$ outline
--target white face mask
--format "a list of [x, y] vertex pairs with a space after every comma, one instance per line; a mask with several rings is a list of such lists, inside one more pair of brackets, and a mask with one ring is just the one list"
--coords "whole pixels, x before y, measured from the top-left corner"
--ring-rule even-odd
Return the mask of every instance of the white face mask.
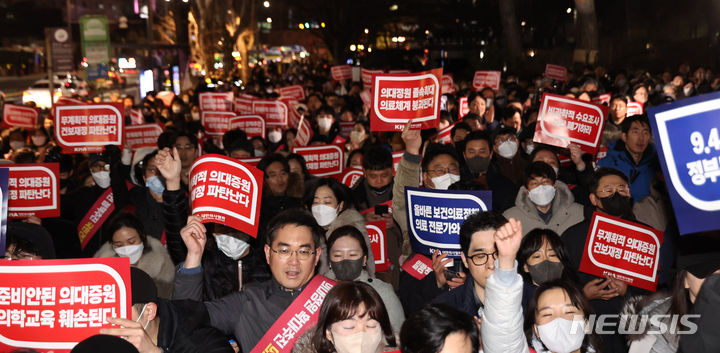
[[268, 140], [272, 143], [277, 143], [281, 140], [282, 136], [282, 135], [281, 131], [274, 130], [276, 131], [270, 131], [268, 134]]
[[435, 189], [440, 190], [448, 190], [449, 186], [456, 182], [460, 180], [460, 176], [448, 173], [441, 176], [432, 178], [431, 179]]
[[25, 147], [25, 143], [21, 141], [11, 141], [9, 144], [12, 150], [17, 150], [24, 147]]
[[512, 140], [507, 140], [503, 142], [498, 146], [498, 153], [504, 158], [508, 159], [512, 159], [515, 155], [516, 154], [518, 149], [518, 143]]
[[530, 155], [533, 151], [535, 147], [534, 144], [530, 143], [525, 146], [525, 150], [526, 154]]
[[[538, 335], [543, 344], [551, 351], [555, 353], [569, 353], [579, 349], [582, 345], [585, 335], [584, 330], [578, 328], [579, 325], [573, 324], [573, 321], [562, 318], [557, 318], [543, 325], [539, 325], [537, 326]], [[584, 323], [582, 327], [586, 327]]]
[[354, 143], [359, 143], [363, 141], [365, 137], [365, 135], [363, 132], [359, 131], [351, 131], [350, 136], [351, 141], [356, 142]]
[[317, 120], [319, 129], [323, 131], [325, 131], [329, 130], [332, 124], [332, 119], [330, 118], [318, 118]]
[[119, 247], [114, 249], [118, 256], [123, 257], [128, 257], [131, 264], [136, 264], [141, 257], [144, 249], [143, 243], [135, 245], [130, 245]]
[[338, 353], [374, 353], [378, 351], [378, 347], [382, 340], [382, 333], [379, 329], [377, 333], [361, 332], [345, 336], [333, 334], [332, 336], [333, 340], [333, 344], [337, 352]]
[[545, 206], [551, 203], [554, 198], [556, 191], [555, 186], [545, 185], [540, 185], [529, 191], [528, 195], [530, 200], [537, 206]]
[[32, 140], [33, 145], [38, 146], [44, 146], [47, 141], [47, 137], [43, 136], [34, 136], [31, 138]]
[[233, 260], [237, 260], [242, 257], [251, 245], [247, 242], [238, 238], [229, 235], [223, 234], [215, 234], [215, 240], [218, 247], [225, 255], [233, 259]]
[[254, 152], [255, 157], [263, 157], [265, 154], [265, 152], [261, 150], [255, 149]]
[[172, 106], [172, 112], [176, 114], [178, 114], [182, 111], [182, 107], [178, 106]]
[[556, 175], [556, 177], [559, 177], [559, 168], [554, 166], [551, 166], [554, 171]]
[[330, 206], [325, 205], [321, 204], [316, 204], [311, 207], [312, 214], [320, 226], [326, 226], [333, 222], [336, 218], [338, 213], [337, 209]]
[[98, 172], [95, 172], [91, 173], [92, 177], [94, 180], [97, 186], [101, 187], [103, 189], [107, 189], [110, 185], [111, 181], [110, 177], [110, 173], [107, 171], [102, 171]]
[[[135, 321], [139, 323], [140, 319], [141, 319], [145, 309], [146, 309], [147, 305], [148, 304], [145, 304], [139, 315], [137, 320]], [[149, 324], [149, 322], [148, 320], [144, 326], [143, 325], [143, 329], [144, 331]]]

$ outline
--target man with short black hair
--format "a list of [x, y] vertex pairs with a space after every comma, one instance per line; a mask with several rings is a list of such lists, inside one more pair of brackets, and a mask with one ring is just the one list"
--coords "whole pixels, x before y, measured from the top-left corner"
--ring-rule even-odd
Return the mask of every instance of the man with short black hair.
[[464, 149], [462, 153], [464, 163], [461, 166], [461, 179], [470, 180], [482, 186], [484, 190], [492, 190], [492, 201], [493, 205], [492, 209], [501, 212], [515, 205], [512, 200], [517, 193], [517, 187], [507, 178], [501, 174], [497, 168], [491, 161], [494, 154], [492, 140], [486, 131], [475, 131], [468, 135], [464, 142]]
[[510, 127], [505, 127], [499, 129], [495, 134], [493, 138], [493, 152], [494, 150], [493, 162], [499, 170], [501, 174], [511, 180], [518, 189], [524, 183], [524, 173], [529, 163], [519, 151], [519, 142], [514, 128]]

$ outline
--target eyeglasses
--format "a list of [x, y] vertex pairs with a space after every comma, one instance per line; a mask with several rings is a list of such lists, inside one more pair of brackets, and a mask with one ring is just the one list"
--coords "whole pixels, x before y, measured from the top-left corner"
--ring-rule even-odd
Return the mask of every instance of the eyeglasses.
[[98, 162], [100, 163], [96, 163], [91, 166], [90, 167], [91, 172], [94, 173], [100, 172], [103, 171], [109, 171], [110, 169], [110, 165], [106, 163], [102, 162]]
[[617, 192], [623, 194], [628, 194], [630, 190], [628, 185], [626, 184], [622, 184], [624, 185], [619, 185], [615, 187], [611, 186], [606, 187], [598, 190], [598, 193], [602, 193], [610, 195], [615, 193]]
[[294, 252], [296, 255], [298, 260], [304, 261], [309, 259], [312, 255], [316, 253], [308, 248], [303, 248], [296, 250], [291, 250], [288, 248], [282, 248], [278, 250], [273, 249], [269, 249], [277, 254], [281, 259], [289, 259]]
[[6, 252], [4, 257], [0, 258], [3, 260], [32, 260], [36, 257], [35, 256], [26, 252]]
[[493, 260], [497, 259], [498, 255], [498, 251], [494, 251], [494, 252], [489, 254], [485, 253], [481, 253], [468, 257], [475, 266], [480, 266], [485, 265], [490, 257], [492, 256]]
[[445, 168], [440, 167], [433, 169], [429, 169], [428, 172], [432, 172], [436, 175], [443, 175], [447, 173], [454, 174], [459, 174], [459, 168], [452, 166], [453, 167]]

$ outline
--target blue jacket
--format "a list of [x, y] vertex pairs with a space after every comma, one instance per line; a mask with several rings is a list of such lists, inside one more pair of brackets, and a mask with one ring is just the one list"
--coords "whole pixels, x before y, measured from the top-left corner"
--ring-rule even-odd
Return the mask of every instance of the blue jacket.
[[608, 152], [605, 158], [601, 159], [598, 163], [598, 167], [607, 167], [616, 169], [624, 173], [629, 178], [630, 190], [634, 201], [638, 201], [649, 195], [651, 181], [658, 169], [658, 162], [656, 150], [654, 144], [649, 144], [644, 153], [638, 165], [636, 164], [626, 149], [625, 144], [622, 140], [618, 140], [608, 144]]

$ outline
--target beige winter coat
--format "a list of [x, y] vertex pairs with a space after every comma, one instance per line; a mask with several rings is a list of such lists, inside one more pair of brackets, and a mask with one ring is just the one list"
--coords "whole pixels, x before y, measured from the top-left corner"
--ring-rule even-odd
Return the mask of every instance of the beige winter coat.
[[556, 181], [556, 193], [551, 206], [552, 214], [547, 224], [539, 215], [535, 204], [529, 199], [527, 190], [525, 186], [521, 187], [516, 197], [515, 206], [505, 211], [503, 214], [506, 218], [514, 218], [522, 222], [523, 237], [535, 228], [550, 229], [561, 235], [566, 230], [572, 226], [584, 220], [583, 206], [574, 202], [574, 197], [566, 184], [560, 181]]

